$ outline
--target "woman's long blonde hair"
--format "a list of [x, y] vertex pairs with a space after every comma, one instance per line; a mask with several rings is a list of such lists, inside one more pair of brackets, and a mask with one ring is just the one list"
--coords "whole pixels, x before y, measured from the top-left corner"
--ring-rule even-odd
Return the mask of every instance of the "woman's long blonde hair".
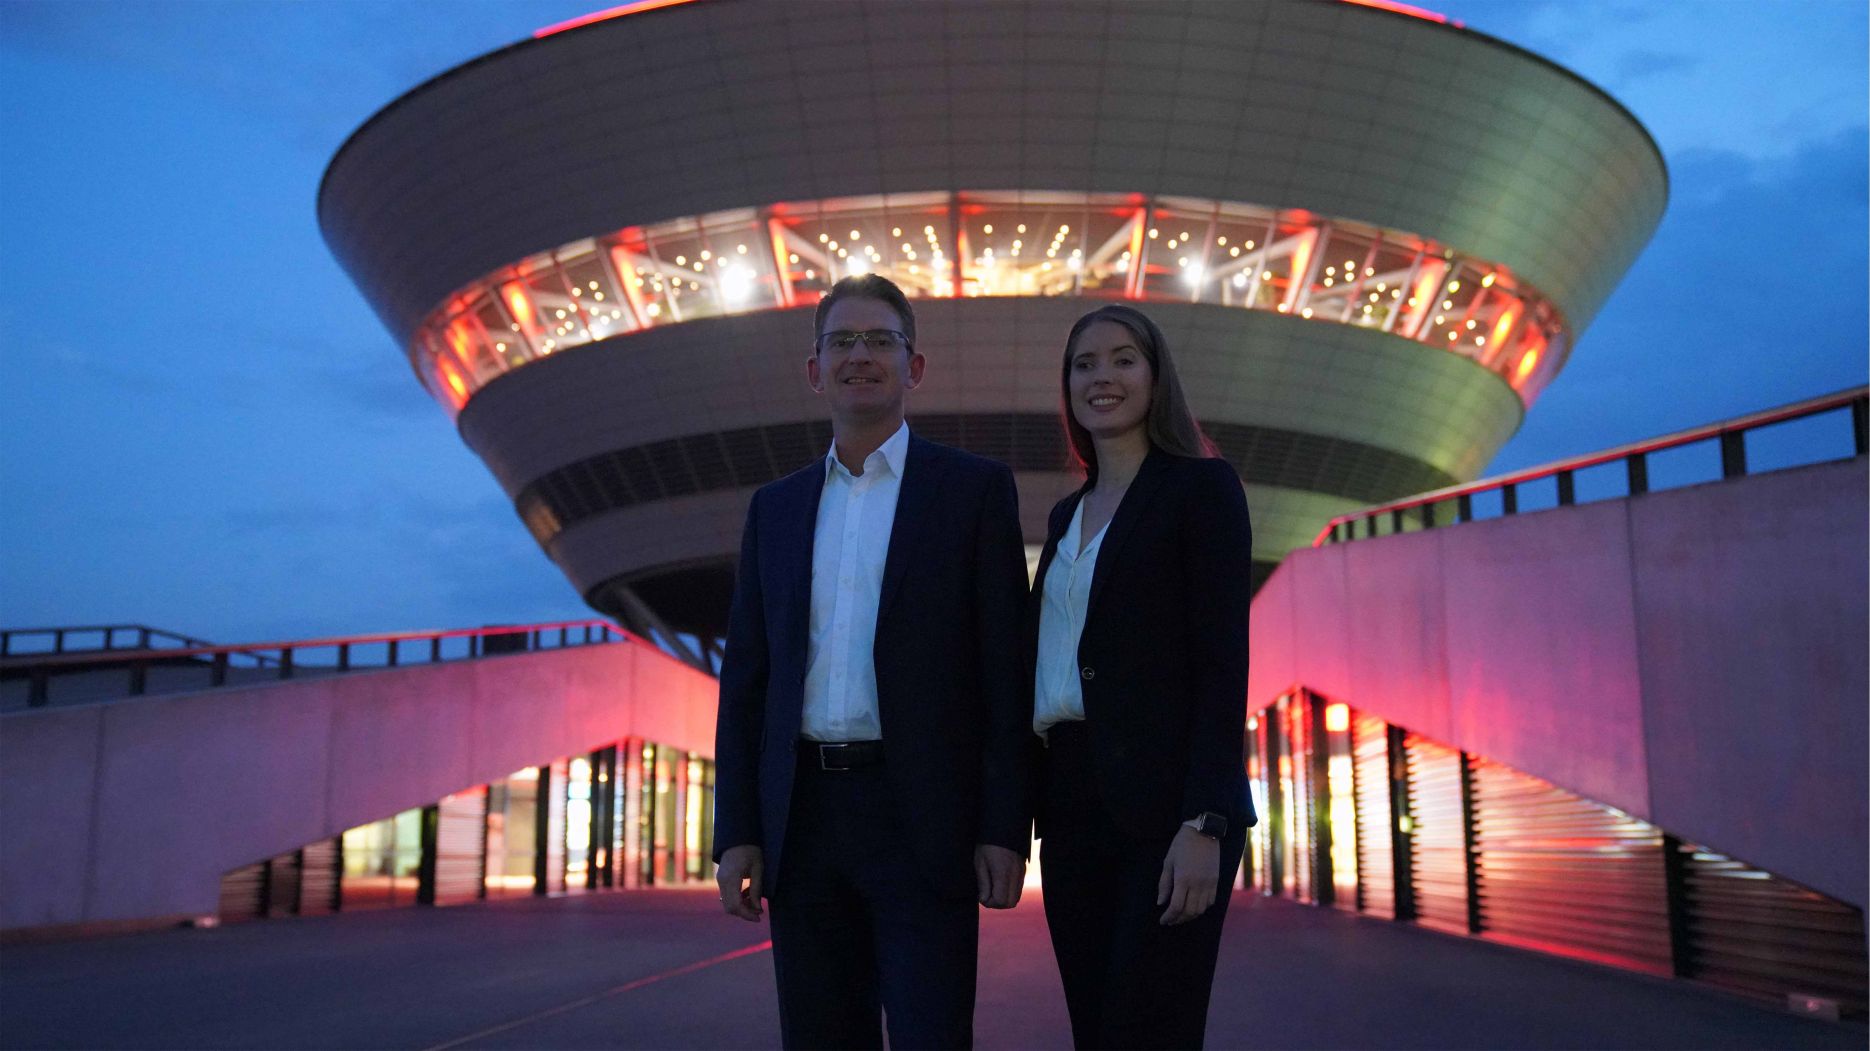
[[1097, 480], [1096, 453], [1091, 433], [1078, 422], [1072, 410], [1069, 387], [1072, 359], [1076, 342], [1085, 329], [1098, 322], [1116, 323], [1130, 332], [1152, 371], [1152, 391], [1144, 429], [1152, 445], [1172, 454], [1190, 457], [1216, 457], [1220, 451], [1201, 429], [1188, 405], [1161, 329], [1138, 309], [1120, 304], [1108, 304], [1082, 316], [1072, 327], [1067, 338], [1061, 374], [1061, 402], [1065, 427], [1073, 453], [1091, 481]]

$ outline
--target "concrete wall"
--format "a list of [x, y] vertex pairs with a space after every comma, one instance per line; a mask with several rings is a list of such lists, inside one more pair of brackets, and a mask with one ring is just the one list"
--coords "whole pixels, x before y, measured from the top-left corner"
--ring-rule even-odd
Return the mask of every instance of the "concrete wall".
[[1866, 901], [1867, 752], [1870, 538], [1866, 532], [1867, 460], [1862, 458], [1638, 497], [1297, 552], [1274, 574], [1255, 601], [1250, 699], [1257, 709], [1296, 683], [1410, 729], [1509, 765], [1642, 818], [1677, 835], [1862, 907]]
[[0, 716], [0, 929], [215, 913], [223, 873], [528, 767], [634, 735], [705, 755], [713, 752], [716, 682], [638, 641], [456, 662]]

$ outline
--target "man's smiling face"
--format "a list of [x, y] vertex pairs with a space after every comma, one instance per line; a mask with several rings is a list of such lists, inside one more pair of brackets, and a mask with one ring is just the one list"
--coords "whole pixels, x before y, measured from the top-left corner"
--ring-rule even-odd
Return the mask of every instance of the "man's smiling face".
[[903, 416], [904, 392], [920, 382], [924, 366], [923, 356], [909, 347], [892, 351], [875, 351], [861, 338], [846, 350], [835, 347], [831, 334], [903, 329], [903, 321], [891, 307], [880, 300], [854, 297], [837, 300], [827, 313], [817, 348], [808, 362], [808, 381], [830, 400], [832, 416], [835, 422], [857, 424], [874, 423]]

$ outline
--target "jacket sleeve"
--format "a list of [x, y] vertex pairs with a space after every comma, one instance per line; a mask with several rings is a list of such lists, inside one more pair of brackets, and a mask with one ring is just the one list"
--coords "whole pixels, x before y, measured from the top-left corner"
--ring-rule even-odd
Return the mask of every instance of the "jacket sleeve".
[[975, 533], [976, 645], [985, 720], [981, 774], [982, 799], [978, 843], [1002, 846], [1024, 856], [1030, 850], [1029, 743], [1032, 713], [1031, 678], [1023, 673], [1022, 634], [1026, 584], [1025, 556], [1018, 518], [1016, 485], [1010, 469], [998, 464], [987, 488]]
[[770, 667], [757, 540], [759, 494], [755, 494], [749, 508], [741, 548], [720, 677], [715, 748], [716, 776], [713, 859], [718, 863], [728, 847], [762, 843], [759, 797], [759, 766], [766, 693]]
[[1242, 770], [1247, 685], [1252, 533], [1243, 487], [1231, 466], [1217, 458], [1199, 462], [1200, 472], [1183, 493], [1182, 579], [1186, 594], [1185, 623], [1190, 643], [1192, 697], [1187, 743], [1189, 762], [1181, 806], [1184, 819], [1206, 811], [1251, 821], [1240, 813], [1234, 789]]

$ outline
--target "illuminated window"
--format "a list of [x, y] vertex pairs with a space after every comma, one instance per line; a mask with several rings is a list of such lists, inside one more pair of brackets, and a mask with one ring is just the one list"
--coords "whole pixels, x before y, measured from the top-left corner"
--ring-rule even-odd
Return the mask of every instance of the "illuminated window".
[[810, 307], [842, 277], [873, 272], [888, 277], [912, 297], [1049, 296], [1200, 303], [1280, 313], [1299, 320], [1370, 328], [1462, 356], [1500, 375], [1529, 405], [1565, 362], [1570, 339], [1555, 308], [1501, 265], [1463, 257], [1420, 236], [1294, 210], [1192, 198], [1040, 191], [893, 194], [786, 203], [671, 219], [582, 240], [521, 261], [459, 291], [430, 314], [411, 342], [411, 359], [429, 392], [455, 412], [491, 378], [553, 353], [649, 328], [760, 310]]

